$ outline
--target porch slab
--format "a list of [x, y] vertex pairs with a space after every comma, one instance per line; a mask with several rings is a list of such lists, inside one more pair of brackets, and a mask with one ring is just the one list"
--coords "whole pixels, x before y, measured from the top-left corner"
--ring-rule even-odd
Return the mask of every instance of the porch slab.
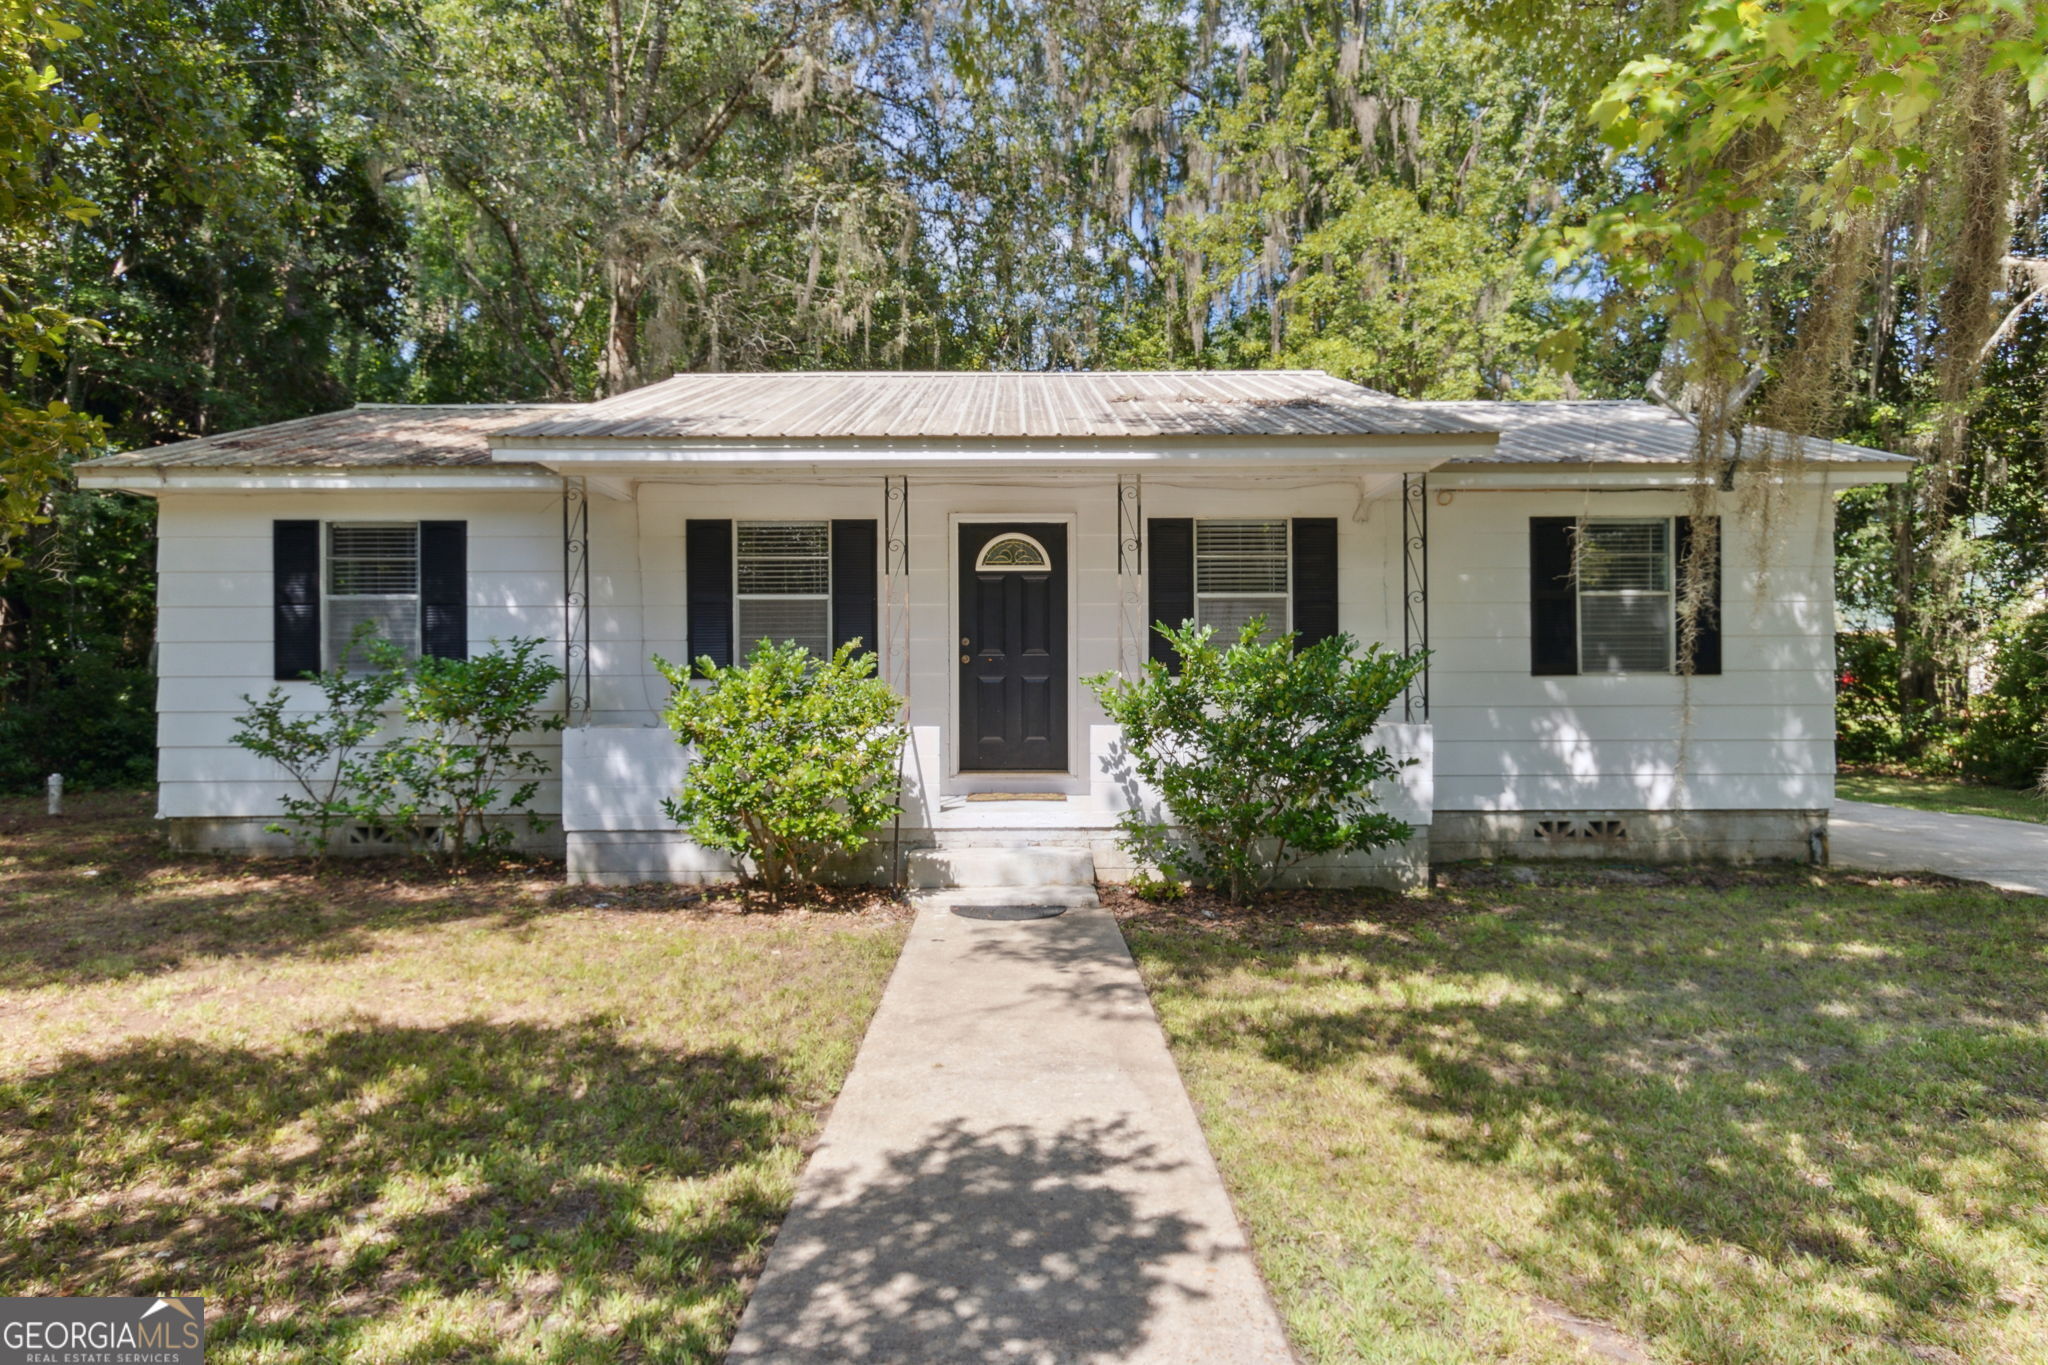
[[1008, 922], [959, 918], [951, 907], [987, 901], [987, 892], [953, 891], [925, 896], [903, 954], [742, 1320], [729, 1361], [1284, 1362], [1294, 1359], [1169, 1054], [1148, 997], [1114, 920], [1092, 898], [1054, 918]]

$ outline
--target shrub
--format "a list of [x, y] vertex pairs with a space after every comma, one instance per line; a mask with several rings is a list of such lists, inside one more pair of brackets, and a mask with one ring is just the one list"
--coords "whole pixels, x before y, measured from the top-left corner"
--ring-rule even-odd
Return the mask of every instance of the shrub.
[[[403, 671], [386, 667], [360, 675], [337, 667], [309, 678], [321, 695], [322, 705], [316, 710], [291, 710], [286, 692], [274, 685], [260, 701], [245, 694], [241, 699], [249, 709], [240, 717], [233, 741], [244, 749], [279, 765], [299, 789], [280, 798], [287, 820], [265, 826], [269, 831], [289, 835], [323, 859], [330, 850], [335, 831], [354, 817], [361, 777], [356, 758], [383, 725], [386, 711], [403, 680]], [[356, 633], [356, 644], [362, 645], [370, 629], [367, 625]]]
[[[274, 687], [260, 700], [250, 699], [233, 740], [241, 747], [279, 764], [299, 789], [281, 800], [288, 820], [267, 828], [291, 835], [322, 857], [330, 851], [335, 832], [345, 824], [366, 823], [400, 836], [409, 848], [458, 863], [511, 842], [512, 831], [486, 814], [524, 814], [531, 829], [542, 830], [546, 822], [527, 810], [548, 767], [543, 758], [518, 744], [522, 736], [561, 730], [564, 720], [538, 711], [564, 674], [536, 656], [541, 641], [526, 638], [468, 659], [425, 658], [409, 662], [394, 648], [358, 632], [356, 642], [373, 666], [357, 673], [338, 668], [311, 677], [323, 700], [316, 710], [292, 711], [284, 690]], [[373, 746], [372, 741], [393, 718], [403, 724], [398, 735]]]
[[[562, 730], [563, 717], [539, 713], [564, 674], [556, 665], [536, 657], [542, 641], [517, 638], [502, 648], [466, 659], [422, 658], [405, 667], [397, 695], [404, 732], [379, 748], [361, 765], [366, 790], [360, 813], [405, 837], [409, 845], [454, 864], [507, 846], [514, 835], [503, 819], [488, 822], [486, 815], [522, 815], [535, 833], [547, 828], [547, 821], [528, 810], [550, 765], [537, 752], [520, 746], [523, 737]], [[371, 651], [384, 669], [394, 666], [387, 646]]]
[[1423, 665], [1423, 655], [1402, 656], [1374, 646], [1360, 654], [1350, 636], [1338, 635], [1296, 652], [1292, 634], [1261, 644], [1262, 621], [1254, 620], [1226, 650], [1212, 644], [1213, 628], [1158, 627], [1184, 661], [1178, 675], [1151, 661], [1134, 681], [1106, 673], [1087, 679], [1110, 719], [1121, 726], [1139, 776], [1161, 795], [1169, 823], [1132, 810], [1123, 817], [1123, 844], [1134, 856], [1173, 875], [1216, 886], [1237, 902], [1265, 889], [1304, 856], [1374, 849], [1412, 836], [1409, 825], [1375, 808], [1370, 787], [1405, 766], [1369, 741], [1370, 732]]
[[1980, 781], [2018, 788], [2033, 787], [2042, 779], [2044, 763], [2048, 763], [2048, 611], [1998, 625], [1995, 630], [1989, 691], [1971, 699], [1968, 723], [1957, 747], [1957, 758], [1963, 775]]
[[898, 813], [898, 764], [904, 740], [900, 696], [875, 674], [875, 658], [851, 641], [828, 658], [813, 658], [803, 646], [762, 640], [742, 665], [723, 668], [702, 657], [695, 670], [709, 685], [693, 686], [691, 670], [654, 660], [675, 690], [663, 718], [682, 742], [696, 750], [678, 797], [665, 802], [665, 810], [699, 842], [747, 860], [764, 887], [780, 900], [793, 886], [815, 884], [827, 859], [863, 849], [872, 834]]
[[1130, 880], [1127, 887], [1137, 898], [1156, 903], [1170, 903], [1184, 899], [1188, 892], [1187, 885], [1170, 877], [1141, 872]]
[[149, 669], [123, 666], [106, 642], [88, 641], [55, 669], [37, 669], [32, 684], [15, 687], [7, 669], [0, 669], [0, 791], [37, 791], [51, 772], [63, 773], [68, 789], [145, 785], [154, 777], [156, 751], [155, 678]]

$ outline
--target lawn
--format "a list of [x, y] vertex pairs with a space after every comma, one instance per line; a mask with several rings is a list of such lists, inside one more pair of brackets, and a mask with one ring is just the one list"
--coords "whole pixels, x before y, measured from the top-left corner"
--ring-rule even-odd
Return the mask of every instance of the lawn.
[[558, 867], [542, 865], [456, 880], [371, 866], [318, 877], [303, 865], [168, 857], [157, 850], [141, 800], [93, 797], [56, 823], [25, 802], [0, 802], [0, 1287], [15, 1295], [201, 1293], [208, 1302], [210, 1360], [223, 1362], [694, 1361], [719, 1359], [794, 1186], [803, 1151], [843, 1078], [905, 933], [903, 915], [877, 899], [828, 910], [757, 914], [672, 891], [561, 890]]
[[1798, 871], [1691, 875], [1544, 871], [1538, 886], [1479, 870], [1426, 897], [1310, 896], [1265, 917], [1115, 902], [1213, 1146], [1299, 1348], [1311, 1361], [1456, 1362], [1604, 1361], [2023, 1365], [2048, 1360], [2048, 902], [1952, 883]]
[[1836, 777], [1836, 791], [1840, 798], [1924, 810], [1984, 816], [2048, 824], [2048, 798], [2029, 791], [1924, 777], [1862, 772], [1843, 772]]

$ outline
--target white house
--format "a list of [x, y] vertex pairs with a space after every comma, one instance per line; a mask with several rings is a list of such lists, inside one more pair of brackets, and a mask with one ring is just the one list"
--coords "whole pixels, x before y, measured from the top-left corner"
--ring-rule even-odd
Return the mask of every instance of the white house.
[[1089, 850], [1106, 876], [1122, 870], [1111, 826], [1138, 793], [1082, 678], [1156, 654], [1155, 619], [1233, 625], [1261, 612], [1312, 639], [1334, 631], [1432, 654], [1428, 673], [1383, 731], [1391, 748], [1419, 759], [1387, 801], [1418, 829], [1409, 847], [1312, 874], [1333, 880], [1413, 880], [1430, 859], [1547, 854], [1804, 858], [1822, 852], [1833, 787], [1832, 497], [1841, 487], [1905, 479], [1905, 456], [1809, 441], [1765, 535], [1717, 489], [1720, 613], [1703, 624], [1690, 673], [1678, 667], [1674, 602], [1696, 511], [1689, 425], [1648, 403], [1403, 402], [1311, 371], [1020, 374], [809, 373], [684, 375], [597, 404], [360, 408], [90, 461], [80, 483], [160, 499], [160, 813], [186, 847], [265, 848], [283, 776], [230, 742], [243, 698], [322, 666], [365, 618], [425, 652], [458, 653], [517, 635], [552, 641], [569, 675], [556, 781], [541, 796], [574, 879], [617, 881], [725, 875], [723, 859], [688, 843], [660, 812], [685, 760], [657, 719], [666, 688], [650, 659], [731, 658], [756, 637], [868, 641], [909, 707], [906, 815], [877, 860], [920, 849], [924, 875], [943, 878], [947, 850], [999, 846]]

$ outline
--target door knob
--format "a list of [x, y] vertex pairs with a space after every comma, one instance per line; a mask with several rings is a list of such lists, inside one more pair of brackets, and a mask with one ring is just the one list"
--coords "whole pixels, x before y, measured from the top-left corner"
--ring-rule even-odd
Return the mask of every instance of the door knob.
[[971, 662], [971, 655], [963, 654], [960, 660], [963, 663], [967, 663]]
[[971, 648], [971, 640], [967, 637], [962, 637], [960, 643], [962, 648], [967, 649]]

